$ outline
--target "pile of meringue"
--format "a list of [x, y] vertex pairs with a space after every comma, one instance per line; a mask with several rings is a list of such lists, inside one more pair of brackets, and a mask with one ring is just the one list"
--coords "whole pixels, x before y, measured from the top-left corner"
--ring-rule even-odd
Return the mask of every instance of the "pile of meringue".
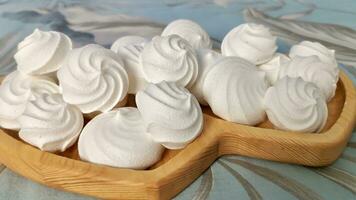
[[[203, 116], [200, 104], [210, 106], [214, 114], [228, 121], [249, 125], [256, 125], [268, 118], [277, 129], [302, 132], [318, 132], [323, 129], [328, 115], [327, 102], [331, 100], [335, 93], [339, 72], [333, 51], [318, 43], [305, 41], [293, 46], [288, 55], [277, 53], [276, 39], [265, 26], [250, 23], [237, 26], [228, 33], [223, 40], [220, 53], [212, 49], [212, 42], [208, 34], [201, 26], [190, 20], [177, 20], [170, 23], [159, 36], [155, 36], [152, 40], [138, 36], [127, 36], [120, 38], [108, 49], [96, 44], [91, 44], [78, 48], [72, 48], [71, 38], [62, 33], [51, 31], [41, 31], [37, 29], [20, 43], [14, 57], [17, 63], [17, 70], [5, 77], [0, 87], [0, 126], [7, 129], [19, 130], [19, 138], [44, 151], [56, 152], [66, 150], [78, 140], [79, 158], [90, 162], [123, 168], [144, 169], [160, 160], [164, 149], [182, 149], [199, 136], [203, 128]], [[137, 107], [125, 107], [128, 93], [135, 95]], [[84, 127], [84, 118], [91, 119]]]

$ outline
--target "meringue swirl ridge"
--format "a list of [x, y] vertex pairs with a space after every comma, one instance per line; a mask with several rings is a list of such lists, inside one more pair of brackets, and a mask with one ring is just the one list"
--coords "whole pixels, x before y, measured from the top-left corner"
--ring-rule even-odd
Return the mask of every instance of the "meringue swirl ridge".
[[35, 31], [30, 35], [26, 37], [23, 41], [18, 44], [18, 50], [14, 57], [16, 61], [18, 66], [18, 70], [24, 73], [28, 74], [39, 75], [48, 73], [53, 72], [59, 69], [66, 55], [71, 48], [72, 50], [72, 43], [69, 37], [62, 33], [53, 31], [40, 31], [39, 29], [35, 29]]
[[335, 50], [328, 49], [328, 48], [317, 42], [303, 41], [298, 44], [292, 46], [288, 55], [292, 58], [296, 56], [301, 56], [305, 57], [310, 56], [316, 56], [323, 62], [327, 63], [332, 64], [335, 66], [335, 70], [339, 68], [337, 68], [337, 63], [335, 57]]
[[73, 145], [78, 137], [83, 126], [83, 116], [79, 109], [64, 102], [60, 94], [42, 94], [32, 101], [30, 101], [23, 114], [18, 119], [21, 128], [19, 132], [19, 137], [25, 141], [39, 148], [44, 151], [48, 151], [52, 152], [59, 151], [64, 151], [72, 145]]
[[166, 81], [156, 84], [149, 84], [144, 91], [137, 92], [136, 99], [137, 106], [146, 124], [147, 132], [150, 133], [155, 141], [170, 149], [179, 149], [183, 148], [197, 137], [201, 133], [203, 126], [203, 118], [202, 111], [198, 102], [195, 97], [184, 88], [179, 86], [172, 82], [164, 82]]
[[178, 85], [190, 87], [193, 85], [198, 75], [198, 65], [195, 51], [194, 50], [187, 41], [177, 35], [171, 35], [162, 37], [158, 36], [154, 37], [151, 42], [145, 45], [141, 55], [141, 62], [145, 78], [150, 82], [154, 83], [158, 83], [162, 81], [176, 82]]
[[210, 49], [198, 49], [197, 52], [197, 56], [199, 67], [199, 73], [197, 78], [194, 84], [190, 89], [191, 93], [196, 97], [200, 104], [207, 105], [207, 103], [204, 98], [203, 89], [203, 87], [204, 81], [208, 73], [213, 67], [216, 62], [223, 57], [222, 56], [222, 55], [215, 51]]
[[145, 38], [138, 36], [126, 36], [122, 37], [115, 41], [111, 48], [111, 50], [118, 54], [123, 61], [129, 77], [129, 86], [128, 93], [132, 94], [136, 94], [138, 90], [143, 90], [148, 81], [145, 80], [140, 61], [140, 55], [144, 48], [144, 45], [148, 42]]
[[324, 95], [327, 101], [331, 100], [335, 93], [339, 76], [334, 72], [333, 67], [329, 66], [331, 63], [325, 63], [320, 60], [317, 56], [310, 56], [306, 57], [296, 56], [291, 59], [288, 65], [285, 66], [280, 69], [279, 78], [287, 76], [294, 77], [301, 77], [305, 81], [312, 82], [320, 88]]
[[106, 112], [110, 110], [119, 102], [124, 99], [127, 94], [129, 81], [127, 73], [120, 58], [113, 52], [98, 45], [90, 44], [78, 49], [72, 50], [67, 57], [63, 66], [57, 73], [60, 85], [62, 87], [64, 100], [69, 103], [78, 106], [83, 113], [90, 113], [96, 111]]
[[48, 93], [59, 93], [59, 87], [54, 83], [41, 77], [36, 77], [24, 74], [18, 71], [14, 71], [7, 76], [6, 77], [0, 87], [0, 126], [9, 129], [19, 129], [19, 125], [17, 119], [24, 111], [26, 107], [28, 102], [32, 99], [41, 94]]
[[300, 78], [295, 78], [285, 77], [276, 82], [276, 84], [272, 87], [270, 87], [267, 91], [264, 99], [266, 111], [269, 119], [276, 128], [284, 130], [303, 132], [320, 132], [325, 125], [328, 114], [327, 106], [324, 98], [318, 87], [312, 83], [306, 82]]
[[215, 114], [224, 119], [233, 122], [251, 125], [254, 125], [264, 120], [265, 116], [263, 105], [263, 98], [268, 86], [264, 72], [257, 69], [255, 65], [245, 60], [238, 57], [225, 57], [216, 63], [205, 78], [203, 89], [204, 96], [206, 100]]
[[174, 21], [167, 25], [167, 27], [163, 30], [162, 35], [162, 36], [166, 36], [175, 34], [187, 40], [195, 49], [206, 48], [210, 48], [212, 47], [212, 43], [208, 34], [200, 25], [190, 20], [184, 19], [180, 19]]
[[108, 165], [110, 166], [137, 169], [145, 169], [159, 160], [163, 151], [163, 146], [153, 141], [150, 135], [146, 132], [143, 120], [140, 113], [136, 108], [128, 107], [124, 107], [100, 115], [96, 117], [87, 124], [83, 130], [78, 143], [79, 154], [81, 159], [95, 163]]
[[276, 41], [276, 37], [271, 34], [268, 28], [260, 24], [246, 23], [238, 26], [233, 29], [224, 37], [221, 48], [223, 56], [237, 56], [245, 59], [255, 64], [261, 64], [266, 62], [271, 59], [273, 55], [277, 49]]

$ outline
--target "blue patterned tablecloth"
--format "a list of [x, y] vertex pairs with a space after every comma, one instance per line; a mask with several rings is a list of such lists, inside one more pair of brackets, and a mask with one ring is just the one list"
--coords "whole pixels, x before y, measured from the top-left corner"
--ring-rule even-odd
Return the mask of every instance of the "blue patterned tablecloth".
[[[96, 0], [50, 0], [44, 1], [0, 0], [0, 74], [4, 75], [12, 71], [16, 66], [12, 57], [16, 49], [16, 44], [37, 27], [46, 30], [55, 30], [64, 32], [72, 38], [76, 47], [89, 43], [98, 43], [108, 47], [118, 37], [129, 34], [138, 34], [149, 37], [159, 34], [167, 23], [178, 18], [188, 18], [196, 21], [206, 29], [214, 40], [214, 44], [217, 48], [225, 34], [233, 27], [246, 21], [252, 21], [265, 24], [271, 28], [272, 32], [278, 36], [279, 51], [284, 52], [288, 50], [290, 45], [305, 39], [319, 41], [331, 48], [336, 49], [338, 61], [342, 64], [343, 69], [355, 83], [356, 79], [356, 40], [356, 18], [356, 1], [352, 0], [329, 1], [325, 0], [277, 0], [273, 1], [261, 0], [188, 0], [163, 1], [147, 0], [125, 0], [121, 1], [109, 0], [100, 1]], [[203, 175], [176, 197], [176, 199], [281, 199], [338, 199], [347, 200], [356, 199], [356, 132], [352, 137], [341, 157], [332, 166], [321, 168], [311, 168], [256, 159], [239, 156], [225, 156], [214, 163]], [[28, 200], [51, 199], [91, 199], [91, 198], [52, 189], [21, 177], [0, 164], [0, 199], [24, 199]]]

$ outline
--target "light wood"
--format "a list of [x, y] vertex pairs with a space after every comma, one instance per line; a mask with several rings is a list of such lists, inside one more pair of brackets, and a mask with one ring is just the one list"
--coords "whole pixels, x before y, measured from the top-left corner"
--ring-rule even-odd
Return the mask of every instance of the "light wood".
[[[336, 95], [328, 105], [329, 111], [329, 116], [326, 128], [321, 134], [300, 133], [280, 131], [272, 129], [271, 123], [267, 121], [257, 127], [253, 127], [227, 122], [216, 117], [212, 114], [209, 108], [204, 108], [204, 115], [205, 125], [202, 135], [184, 149], [180, 151], [166, 151], [162, 160], [148, 170], [135, 170], [115, 168], [88, 163], [79, 160], [76, 145], [65, 152], [58, 155], [41, 151], [19, 140], [17, 133], [6, 130], [0, 131], [0, 161], [14, 171], [26, 177], [49, 186], [69, 191], [106, 199], [168, 199], [173, 197], [187, 186], [194, 180], [220, 156], [227, 154], [237, 154], [265, 159], [311, 166], [321, 166], [328, 165], [338, 158], [346, 144], [355, 124], [356, 112], [356, 101], [354, 86], [344, 73], [341, 73]], [[131, 96], [129, 100], [129, 106], [134, 104]]]

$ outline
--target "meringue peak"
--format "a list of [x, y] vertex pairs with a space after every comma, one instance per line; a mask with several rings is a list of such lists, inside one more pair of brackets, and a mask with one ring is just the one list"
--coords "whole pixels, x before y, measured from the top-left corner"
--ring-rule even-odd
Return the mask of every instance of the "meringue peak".
[[63, 97], [66, 102], [78, 106], [83, 113], [90, 113], [96, 111], [106, 112], [110, 110], [125, 98], [127, 94], [129, 82], [128, 74], [127, 73], [120, 58], [113, 52], [99, 45], [90, 44], [83, 47], [71, 50], [66, 58], [62, 67], [57, 73], [58, 79], [63, 93]]
[[324, 97], [321, 91], [315, 84], [304, 81], [301, 77], [293, 78], [286, 76], [276, 82], [274, 86], [270, 87], [267, 91], [264, 100], [267, 115], [269, 119], [276, 128], [289, 131], [308, 132], [320, 132], [325, 125], [328, 114], [327, 105]]
[[173, 35], [177, 35], [183, 38], [196, 49], [205, 48], [212, 48], [212, 42], [210, 39], [210, 37], [206, 31], [198, 24], [190, 20], [184, 19], [178, 19], [168, 24], [166, 28], [163, 30], [162, 35], [163, 36]]
[[237, 56], [245, 59], [255, 64], [262, 64], [270, 60], [277, 49], [276, 41], [276, 37], [272, 35], [268, 28], [264, 26], [259, 24], [250, 23], [246, 23], [238, 26], [231, 30], [224, 38], [221, 47], [222, 54], [225, 56]]
[[36, 28], [33, 33], [25, 38], [25, 39], [18, 44], [18, 49], [14, 56], [15, 62], [16, 60], [18, 70], [24, 73], [32, 75], [38, 75], [47, 74], [55, 71], [59, 69], [66, 55], [71, 48], [72, 50], [72, 43], [69, 37], [62, 33], [54, 31], [42, 31]]
[[160, 143], [167, 148], [172, 149], [180, 149], [185, 147], [189, 143], [199, 136], [203, 127], [203, 114], [198, 102], [194, 96], [189, 93], [189, 91], [173, 82], [168, 82], [162, 81], [162, 82], [155, 84], [150, 83], [143, 91], [139, 91], [136, 96], [137, 109], [140, 111], [145, 122], [147, 132], [150, 133], [154, 141]]
[[153, 83], [158, 83], [164, 81], [176, 82], [177, 84], [188, 88], [192, 86], [197, 78], [198, 74], [198, 65], [195, 51], [186, 40], [177, 35], [170, 35], [168, 36], [157, 36], [152, 39], [152, 41], [146, 44], [142, 52], [140, 59], [145, 79]]

